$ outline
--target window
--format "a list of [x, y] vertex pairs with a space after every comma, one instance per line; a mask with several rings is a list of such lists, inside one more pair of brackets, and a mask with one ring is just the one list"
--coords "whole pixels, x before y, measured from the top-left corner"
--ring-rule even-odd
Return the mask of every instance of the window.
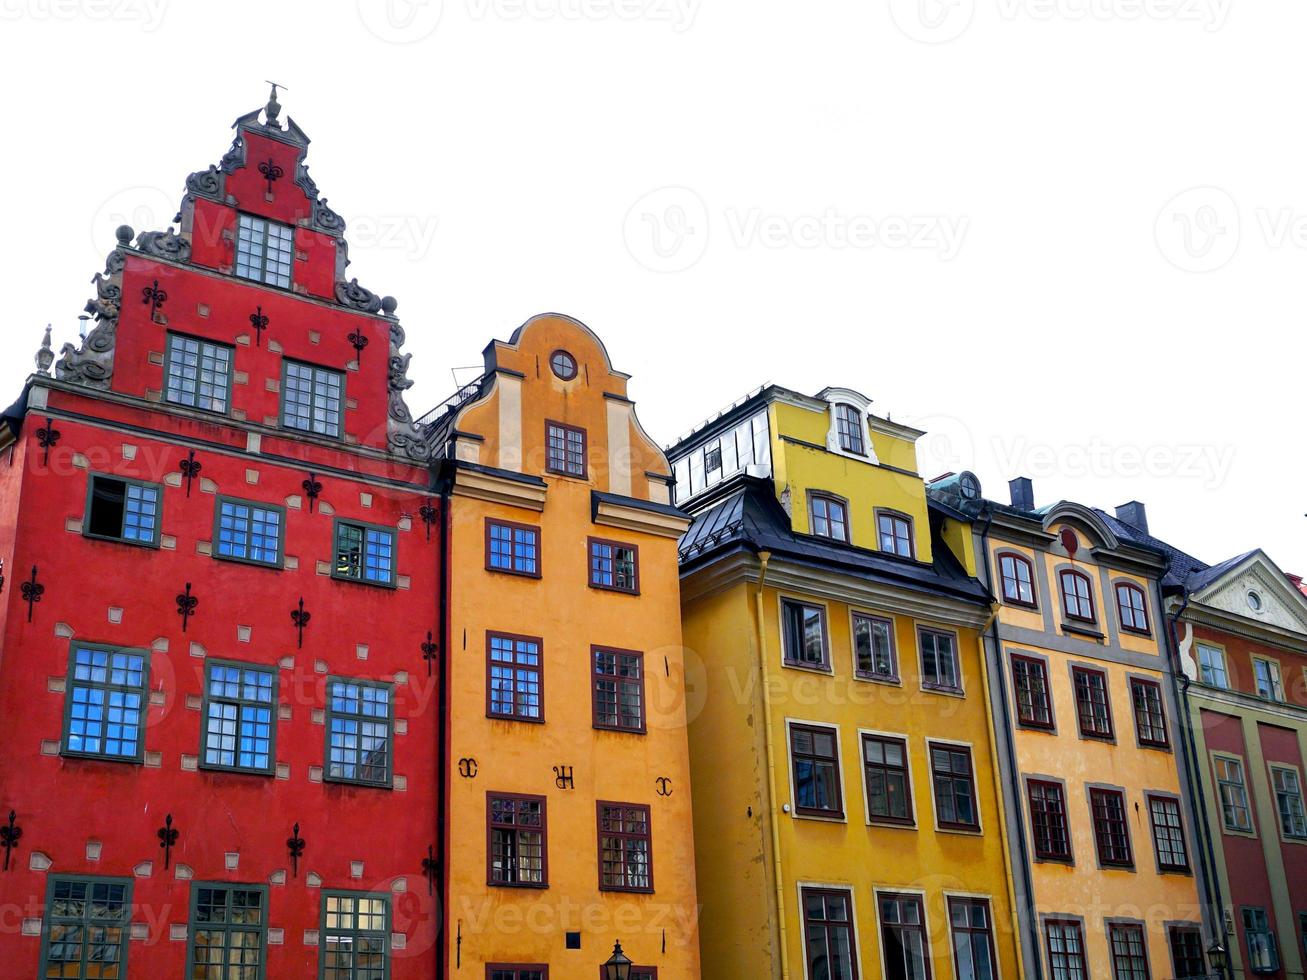
[[914, 823], [912, 809], [910, 780], [907, 760], [908, 752], [906, 740], [892, 737], [864, 734], [862, 738], [863, 758], [868, 804], [868, 817], [871, 822], [910, 825]]
[[1070, 920], [1045, 920], [1045, 935], [1048, 951], [1051, 980], [1088, 980], [1089, 975], [1085, 955], [1082, 929], [1079, 922]]
[[226, 413], [230, 405], [232, 358], [232, 348], [226, 345], [170, 333], [165, 360], [165, 397], [168, 402], [219, 413]]
[[1222, 812], [1223, 823], [1226, 829], [1244, 832], [1251, 832], [1253, 827], [1241, 760], [1217, 756], [1214, 761]]
[[920, 896], [883, 894], [878, 894], [886, 980], [929, 980], [930, 972], [924, 922], [924, 909]]
[[1036, 605], [1034, 595], [1032, 565], [1028, 559], [1019, 555], [1009, 553], [998, 556], [1003, 598], [1006, 603], [1033, 607]]
[[1150, 975], [1143, 929], [1141, 925], [1121, 923], [1108, 923], [1109, 944], [1113, 971], [1113, 980], [1149, 980]]
[[904, 557], [911, 558], [914, 554], [911, 518], [893, 513], [884, 512], [877, 515], [880, 550]]
[[213, 555], [217, 557], [277, 567], [281, 566], [284, 535], [284, 512], [281, 508], [224, 498], [218, 498], [213, 546]]
[[388, 685], [369, 682], [336, 679], [328, 681], [327, 740], [327, 762], [325, 779], [389, 787], [391, 783], [391, 740], [392, 736], [391, 691]]
[[979, 823], [971, 752], [968, 747], [929, 743], [937, 822], [940, 827], [950, 829], [979, 830]]
[[956, 980], [995, 980], [996, 967], [990, 923], [990, 910], [988, 900], [950, 897], [947, 901], [952, 939]]
[[488, 964], [486, 968], [486, 980], [548, 980], [549, 971], [547, 965], [522, 965]]
[[1159, 871], [1174, 871], [1187, 872], [1189, 868], [1179, 802], [1172, 797], [1151, 796], [1147, 797], [1155, 852]]
[[843, 818], [843, 813], [838, 751], [838, 729], [796, 724], [791, 724], [789, 731], [795, 810], [800, 815]]
[[790, 666], [799, 666], [826, 670], [830, 668], [827, 645], [826, 612], [823, 606], [806, 604], [796, 600], [782, 599], [782, 633], [784, 662]]
[[1296, 769], [1271, 766], [1272, 780], [1283, 836], [1299, 839], [1307, 838], [1307, 817], [1304, 813], [1304, 804], [1299, 773]]
[[1133, 677], [1130, 682], [1137, 737], [1141, 745], [1164, 747], [1169, 745], [1160, 685], [1155, 682]]
[[897, 681], [898, 669], [893, 637], [893, 621], [856, 613], [852, 616], [855, 665], [855, 672], [857, 676], [869, 679]]
[[865, 457], [866, 452], [862, 419], [859, 411], [852, 406], [845, 404], [836, 404], [834, 408], [837, 433], [840, 449], [846, 452]]
[[148, 663], [145, 652], [81, 644], [73, 644], [66, 693], [63, 753], [70, 755], [134, 762], [142, 759], [148, 679]]
[[352, 581], [389, 586], [395, 585], [395, 533], [392, 529], [338, 520], [335, 525], [336, 555], [333, 577]]
[[856, 954], [851, 911], [851, 894], [844, 890], [802, 888], [804, 931], [808, 977], [841, 980], [857, 980]]
[[808, 494], [810, 513], [810, 529], [812, 534], [842, 542], [849, 541], [847, 514], [847, 506], [841, 499], [825, 494], [812, 493]]
[[1115, 790], [1091, 788], [1089, 792], [1095, 838], [1099, 862], [1105, 866], [1129, 868], [1134, 866], [1126, 820], [1124, 794]]
[[487, 797], [489, 836], [487, 880], [490, 885], [544, 887], [548, 884], [547, 863], [547, 849], [546, 800], [539, 796], [513, 796], [490, 793]]
[[1144, 591], [1132, 583], [1118, 583], [1115, 588], [1118, 611], [1121, 628], [1127, 631], [1147, 634], [1150, 630]]
[[582, 429], [554, 422], [546, 422], [546, 468], [548, 472], [582, 478], [586, 477], [586, 431]]
[[205, 767], [227, 769], [257, 773], [273, 773], [273, 753], [277, 691], [274, 669], [234, 663], [210, 662], [207, 666], [203, 713], [205, 728], [201, 760]]
[[1070, 861], [1072, 857], [1064, 789], [1060, 783], [1040, 780], [1028, 780], [1027, 789], [1035, 856], [1041, 860]]
[[266, 910], [267, 886], [210, 883], [192, 885], [187, 977], [260, 978], [264, 975], [267, 933]]
[[83, 532], [89, 537], [148, 546], [158, 546], [161, 499], [161, 489], [158, 485], [92, 473], [89, 482], [87, 511]]
[[534, 526], [505, 521], [486, 519], [486, 569], [533, 577], [540, 577], [540, 529]]
[[536, 722], [543, 721], [543, 696], [541, 638], [498, 633], [487, 633], [488, 663], [488, 716], [493, 717]]
[[1276, 936], [1270, 927], [1266, 910], [1259, 908], [1242, 908], [1242, 916], [1248, 956], [1247, 964], [1252, 973], [1271, 973], [1277, 971], [1280, 966]]
[[237, 276], [285, 288], [290, 288], [294, 250], [294, 233], [291, 227], [241, 213], [238, 217], [235, 272]]
[[955, 648], [955, 639], [953, 634], [923, 628], [918, 631], [921, 667], [921, 682], [924, 687], [954, 692], [961, 692], [961, 680]]
[[1199, 643], [1197, 647], [1199, 659], [1200, 675], [1201, 682], [1207, 685], [1227, 690], [1230, 686], [1226, 663], [1225, 654], [1222, 649]]
[[633, 804], [599, 802], [598, 807], [600, 890], [653, 892], [651, 850], [650, 808], [646, 806]]
[[1096, 621], [1090, 581], [1086, 575], [1077, 571], [1065, 570], [1060, 573], [1060, 578], [1064, 613], [1068, 618], [1091, 623]]
[[645, 732], [643, 654], [635, 651], [595, 648], [591, 652], [593, 667], [593, 725], [598, 728], [640, 733]]
[[639, 563], [637, 546], [609, 540], [589, 538], [589, 584], [596, 588], [635, 594], [639, 593]]
[[327, 890], [323, 895], [322, 962], [322, 980], [385, 980], [389, 975], [389, 900], [387, 896]]
[[1072, 675], [1080, 733], [1083, 737], [1109, 739], [1113, 738], [1113, 729], [1107, 689], [1107, 678], [1104, 672], [1082, 667], [1072, 667]]
[[575, 358], [567, 351], [559, 349], [553, 352], [550, 357], [550, 368], [560, 380], [569, 381], [577, 377], [578, 367]]
[[1053, 727], [1051, 703], [1048, 684], [1047, 667], [1043, 660], [1032, 657], [1012, 655], [1013, 684], [1019, 723], [1025, 726], [1048, 729]]
[[1200, 928], [1188, 926], [1172, 926], [1167, 930], [1175, 980], [1204, 980], [1208, 977]]
[[131, 880], [111, 878], [51, 876], [48, 880], [40, 976], [44, 978], [99, 978], [103, 980], [120, 980], [127, 976], [127, 955], [131, 913]]
[[1279, 702], [1284, 700], [1280, 668], [1277, 662], [1261, 658], [1253, 658], [1254, 673], [1258, 697]]
[[285, 427], [334, 438], [342, 437], [342, 408], [344, 397], [344, 377], [341, 372], [285, 359], [282, 392], [282, 423]]

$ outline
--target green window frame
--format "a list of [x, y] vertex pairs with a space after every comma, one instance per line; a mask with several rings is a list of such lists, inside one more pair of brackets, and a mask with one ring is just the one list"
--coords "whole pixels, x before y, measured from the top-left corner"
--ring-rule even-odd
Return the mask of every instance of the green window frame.
[[281, 392], [281, 427], [336, 439], [343, 437], [345, 393], [345, 376], [343, 372], [313, 364], [285, 358], [283, 362]]
[[393, 528], [351, 520], [337, 519], [334, 524], [332, 577], [342, 580], [393, 588], [396, 584], [397, 534]]
[[322, 895], [319, 969], [318, 980], [387, 980], [390, 976], [390, 938], [391, 920], [390, 897], [383, 893], [341, 890], [324, 890]]
[[75, 641], [70, 644], [69, 664], [66, 682], [61, 752], [64, 756], [133, 763], [142, 763], [148, 710], [150, 656], [148, 650]]
[[235, 272], [237, 276], [283, 288], [291, 288], [294, 254], [294, 229], [288, 225], [240, 212], [237, 217], [237, 231]]
[[393, 684], [333, 676], [328, 678], [326, 693], [324, 780], [385, 788], [393, 786], [394, 700]]
[[283, 506], [219, 495], [215, 501], [211, 555], [217, 559], [279, 569], [284, 567], [286, 510]]
[[275, 771], [275, 757], [278, 701], [278, 669], [272, 666], [219, 659], [207, 659], [205, 665], [200, 754], [200, 767], [206, 769], [270, 775]]
[[40, 977], [95, 978], [99, 980], [123, 980], [127, 975], [133, 881], [129, 878], [71, 875], [51, 875], [47, 881], [45, 915], [42, 925]]
[[91, 473], [88, 479], [86, 504], [82, 532], [85, 537], [151, 548], [159, 548], [163, 498], [163, 485], [105, 473]]
[[225, 882], [193, 882], [191, 887], [186, 976], [191, 977], [239, 977], [243, 980], [263, 980], [266, 974], [268, 915], [268, 885]]
[[231, 407], [234, 357], [234, 348], [230, 345], [186, 334], [168, 332], [165, 356], [163, 394], [166, 402], [224, 415], [229, 414]]

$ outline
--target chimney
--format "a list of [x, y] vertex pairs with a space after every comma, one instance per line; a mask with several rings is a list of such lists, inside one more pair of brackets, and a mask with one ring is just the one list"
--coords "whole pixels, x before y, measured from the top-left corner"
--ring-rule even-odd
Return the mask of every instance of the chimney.
[[1146, 534], [1148, 533], [1148, 526], [1145, 505], [1137, 501], [1132, 501], [1115, 507], [1115, 515], [1118, 520]]
[[1019, 477], [1009, 481], [1011, 506], [1021, 511], [1031, 511], [1035, 510], [1032, 482], [1030, 478]]

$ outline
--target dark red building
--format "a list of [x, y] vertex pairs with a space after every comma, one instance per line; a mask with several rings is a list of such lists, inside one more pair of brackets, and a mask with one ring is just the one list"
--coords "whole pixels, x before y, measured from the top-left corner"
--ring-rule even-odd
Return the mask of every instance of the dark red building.
[[219, 164], [189, 176], [176, 231], [121, 230], [87, 309], [95, 322], [79, 348], [67, 344], [55, 367], [48, 337], [35, 374], [0, 422], [0, 746], [0, 910], [0, 973], [3, 977], [406, 978], [435, 974], [437, 862], [425, 861], [438, 841], [440, 713], [431, 669], [440, 632], [441, 502], [432, 494], [426, 447], [404, 404], [407, 362], [394, 303], [348, 281], [345, 224], [322, 200], [304, 162], [309, 138], [281, 113], [274, 93], [266, 108], [238, 118], [234, 143]]

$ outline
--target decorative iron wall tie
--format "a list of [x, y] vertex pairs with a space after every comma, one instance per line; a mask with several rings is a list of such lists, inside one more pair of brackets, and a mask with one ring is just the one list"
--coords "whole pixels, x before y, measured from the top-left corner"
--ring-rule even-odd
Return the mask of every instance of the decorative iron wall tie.
[[4, 872], [9, 870], [11, 852], [16, 848], [23, 833], [22, 828], [16, 825], [16, 813], [12, 808], [8, 815], [7, 824], [0, 826], [0, 844], [4, 849], [5, 853], [3, 865]]
[[183, 622], [183, 632], [187, 632], [188, 621], [198, 605], [198, 598], [191, 594], [192, 584], [187, 581], [184, 593], [176, 595], [177, 611]]
[[4, 559], [0, 557], [0, 594], [2, 594], [5, 580], [4, 571]]
[[422, 653], [427, 665], [428, 676], [432, 676], [433, 663], [438, 651], [438, 645], [434, 642], [432, 631], [428, 630], [426, 636], [426, 641], [421, 644]]
[[427, 498], [426, 502], [419, 508], [419, 515], [425, 524], [426, 536], [426, 540], [430, 541], [431, 532], [431, 528], [437, 516], [437, 511], [430, 498]]
[[167, 292], [159, 288], [159, 281], [155, 279], [152, 284], [142, 289], [142, 303], [150, 306], [150, 316], [153, 321], [157, 312], [165, 303], [168, 298]]
[[38, 444], [43, 450], [43, 465], [48, 465], [50, 448], [56, 444], [61, 437], [60, 431], [54, 428], [52, 419], [47, 416], [46, 425], [36, 431]]
[[173, 827], [173, 818], [170, 813], [166, 815], [164, 826], [158, 829], [157, 834], [160, 841], [160, 846], [165, 852], [165, 869], [170, 868], [171, 852], [172, 848], [176, 843], [179, 836], [179, 831]]
[[659, 796], [668, 797], [672, 795], [673, 791], [671, 787], [671, 779], [667, 777], [657, 777], [655, 781], [658, 786], [657, 793]]
[[32, 622], [34, 604], [40, 602], [46, 587], [37, 580], [38, 571], [37, 566], [33, 564], [31, 575], [31, 580], [22, 584], [21, 589], [22, 600], [28, 603], [28, 613], [27, 622]]
[[270, 318], [262, 313], [261, 305], [256, 307], [256, 312], [249, 316], [250, 323], [256, 334], [256, 346], [261, 347], [261, 337], [262, 333], [268, 326]]
[[553, 771], [555, 776], [555, 784], [560, 789], [574, 789], [573, 766], [562, 765], [553, 767]]
[[261, 162], [258, 166], [258, 171], [267, 181], [267, 192], [270, 196], [273, 191], [273, 183], [284, 175], [284, 169], [276, 164], [273, 158], [270, 157], [267, 161]]
[[181, 460], [179, 464], [180, 471], [186, 480], [186, 496], [190, 498], [193, 481], [202, 469], [202, 464], [195, 459], [195, 454], [194, 450], [190, 450], [186, 459]]
[[315, 503], [322, 490], [322, 483], [316, 479], [315, 473], [310, 472], [307, 479], [303, 481], [301, 485], [309, 501], [308, 508], [309, 513], [313, 513], [315, 509]]
[[300, 825], [296, 822], [293, 827], [292, 836], [287, 839], [286, 843], [293, 867], [293, 876], [298, 877], [298, 862], [304, 851], [306, 842], [300, 835]]
[[439, 862], [435, 859], [433, 846], [429, 845], [427, 856], [422, 859], [422, 867], [424, 876], [427, 878], [429, 895], [433, 894], [434, 881], [439, 872]]
[[348, 335], [347, 339], [356, 351], [356, 359], [361, 362], [361, 355], [364, 349], [369, 344], [369, 338], [362, 334], [361, 329], [357, 329]]
[[303, 597], [299, 599], [297, 609], [292, 610], [290, 614], [293, 622], [297, 629], [297, 648], [302, 648], [303, 633], [311, 618], [311, 613], [305, 611]]

